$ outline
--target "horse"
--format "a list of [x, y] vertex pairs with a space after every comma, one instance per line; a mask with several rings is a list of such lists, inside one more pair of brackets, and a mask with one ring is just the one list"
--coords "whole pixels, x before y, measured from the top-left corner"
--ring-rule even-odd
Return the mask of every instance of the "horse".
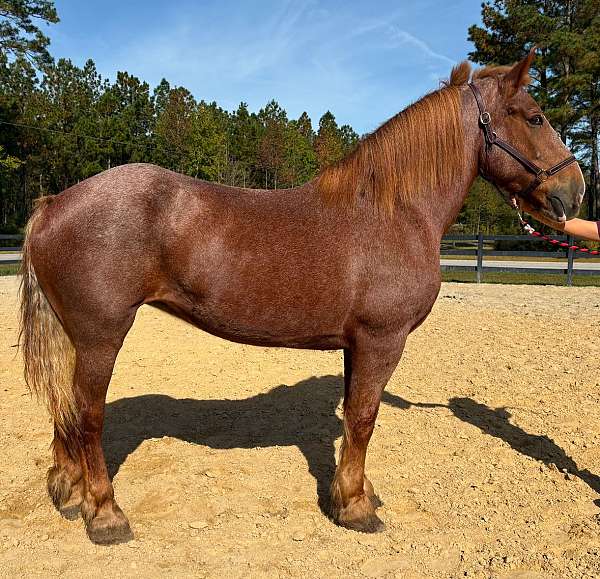
[[379, 532], [384, 526], [376, 512], [377, 496], [365, 472], [365, 458], [384, 388], [398, 364], [408, 335], [426, 319], [440, 290], [440, 240], [455, 219], [478, 173], [497, 186], [508, 201], [554, 222], [577, 215], [586, 188], [581, 170], [545, 117], [526, 89], [533, 51], [514, 66], [473, 69], [466, 61], [454, 67], [448, 81], [393, 117], [361, 141], [347, 157], [321, 171], [315, 179], [299, 187], [281, 190], [255, 190], [205, 182], [148, 164], [123, 165], [98, 174], [56, 195], [41, 198], [27, 225], [24, 244], [21, 289], [21, 343], [26, 381], [31, 391], [46, 402], [54, 424], [53, 463], [47, 474], [47, 490], [57, 510], [68, 517], [81, 513], [90, 541], [104, 545], [126, 541], [133, 537], [129, 521], [116, 502], [101, 444], [106, 396], [115, 360], [140, 306], [146, 303], [176, 316], [205, 331], [230, 341], [263, 346], [343, 351], [344, 391], [342, 444], [330, 491], [331, 519], [339, 525], [362, 532]]

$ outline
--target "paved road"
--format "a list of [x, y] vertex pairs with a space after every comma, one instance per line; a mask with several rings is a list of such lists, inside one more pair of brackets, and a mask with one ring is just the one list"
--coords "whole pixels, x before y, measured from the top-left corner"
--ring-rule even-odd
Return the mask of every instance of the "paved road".
[[[485, 267], [499, 267], [529, 269], [555, 269], [562, 270], [567, 268], [566, 260], [559, 262], [537, 261], [522, 261], [496, 260], [484, 259], [483, 263]], [[475, 259], [441, 259], [441, 265], [469, 266], [475, 267], [476, 263]], [[590, 262], [586, 260], [575, 260], [574, 267], [576, 269], [598, 270], [600, 273], [600, 263], [596, 262]], [[21, 258], [21, 253], [2, 253], [0, 256], [0, 263], [5, 262], [13, 262]]]
[[[529, 269], [555, 269], [562, 270], [567, 269], [567, 263], [566, 259], [560, 262], [540, 261], [523, 261], [501, 260], [483, 259], [483, 267], [499, 267]], [[476, 267], [476, 260], [472, 259], [441, 259], [441, 265], [469, 266]], [[600, 272], [600, 263], [593, 262], [583, 259], [574, 261], [574, 269], [597, 270]]]
[[0, 263], [5, 262], [13, 262], [21, 259], [21, 253], [0, 253]]

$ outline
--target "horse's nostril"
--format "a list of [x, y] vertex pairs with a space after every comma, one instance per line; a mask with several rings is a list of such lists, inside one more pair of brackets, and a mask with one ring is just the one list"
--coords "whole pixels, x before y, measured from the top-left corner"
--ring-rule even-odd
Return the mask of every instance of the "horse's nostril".
[[549, 199], [556, 216], [561, 217], [566, 215], [566, 211], [563, 203], [561, 199], [557, 196], [553, 196], [549, 198]]

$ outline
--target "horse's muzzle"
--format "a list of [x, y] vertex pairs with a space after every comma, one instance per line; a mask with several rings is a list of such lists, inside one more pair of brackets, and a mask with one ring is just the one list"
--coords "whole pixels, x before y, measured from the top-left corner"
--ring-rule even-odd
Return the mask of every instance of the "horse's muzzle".
[[578, 178], [571, 176], [558, 182], [547, 191], [547, 201], [557, 221], [562, 222], [576, 217], [580, 209], [585, 189], [585, 184], [582, 178]]

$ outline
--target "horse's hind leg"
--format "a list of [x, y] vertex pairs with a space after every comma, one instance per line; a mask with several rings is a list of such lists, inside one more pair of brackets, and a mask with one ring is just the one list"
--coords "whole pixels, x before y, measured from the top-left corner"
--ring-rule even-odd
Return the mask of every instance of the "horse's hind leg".
[[129, 522], [115, 501], [113, 488], [109, 477], [101, 444], [101, 439], [104, 419], [105, 399], [116, 357], [123, 339], [95, 343], [93, 347], [76, 344], [76, 360], [74, 380], [74, 387], [79, 409], [79, 448], [84, 485], [84, 496], [81, 505], [81, 513], [86, 525], [86, 531], [93, 542], [103, 544], [123, 542], [132, 538]]
[[90, 540], [97, 543], [112, 543], [125, 541], [132, 537], [128, 521], [114, 500], [113, 488], [109, 478], [101, 443], [106, 392], [109, 384], [116, 357], [122, 342], [121, 334], [117, 338], [100, 340], [92, 345], [82, 342], [76, 343], [76, 357], [73, 387], [78, 410], [78, 420], [79, 432], [66, 437], [56, 430], [53, 445], [55, 465], [48, 470], [48, 491], [56, 507], [64, 516], [72, 520], [81, 511]]
[[396, 335], [377, 340], [372, 337], [363, 337], [357, 340], [353, 348], [345, 352], [344, 432], [339, 461], [331, 489], [333, 518], [339, 525], [365, 532], [374, 532], [383, 529], [383, 524], [375, 512], [377, 501], [371, 484], [365, 476], [365, 462], [367, 447], [372, 434], [383, 390], [399, 360], [404, 346], [405, 336]]
[[84, 483], [80, 457], [77, 449], [71, 449], [72, 445], [66, 444], [56, 427], [53, 444], [54, 464], [49, 470], [47, 476], [47, 484], [48, 492], [55, 506], [64, 517], [73, 521], [79, 515], [80, 505], [83, 499]]

